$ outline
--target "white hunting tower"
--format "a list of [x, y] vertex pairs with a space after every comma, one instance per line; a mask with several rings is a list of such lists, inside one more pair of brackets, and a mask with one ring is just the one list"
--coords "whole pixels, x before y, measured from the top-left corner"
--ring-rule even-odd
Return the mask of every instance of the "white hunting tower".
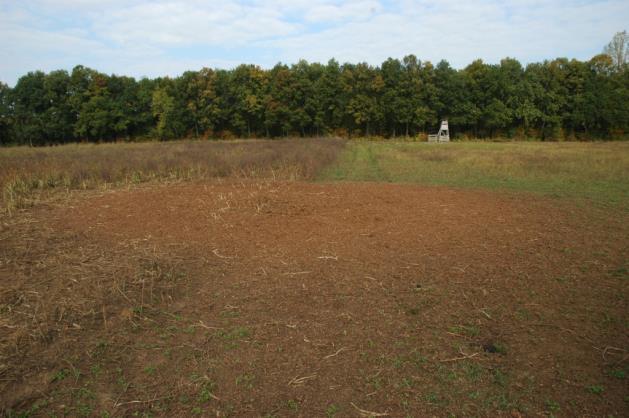
[[428, 141], [431, 142], [449, 142], [450, 140], [449, 134], [448, 121], [447, 120], [443, 120], [440, 127], [439, 132], [435, 135], [428, 135]]

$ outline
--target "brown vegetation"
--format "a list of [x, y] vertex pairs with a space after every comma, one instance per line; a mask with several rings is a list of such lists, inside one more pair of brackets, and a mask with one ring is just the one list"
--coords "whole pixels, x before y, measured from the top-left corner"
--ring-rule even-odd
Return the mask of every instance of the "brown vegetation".
[[333, 161], [344, 146], [344, 142], [335, 140], [303, 140], [247, 141], [218, 142], [214, 141], [189, 141], [129, 144], [71, 145], [43, 148], [7, 148], [0, 150], [0, 187], [2, 191], [0, 208], [11, 210], [28, 206], [48, 195], [50, 191], [104, 188], [155, 180], [168, 181], [215, 178], [220, 177], [244, 177], [289, 179], [310, 179], [324, 167]]

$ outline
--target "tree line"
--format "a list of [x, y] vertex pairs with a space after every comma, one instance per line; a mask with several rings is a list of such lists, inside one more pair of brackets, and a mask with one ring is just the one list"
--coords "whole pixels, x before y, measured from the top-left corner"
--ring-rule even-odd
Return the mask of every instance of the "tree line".
[[454, 137], [481, 137], [535, 138], [544, 140], [624, 138], [629, 129], [629, 76], [625, 57], [622, 63], [609, 54], [600, 54], [585, 62], [562, 58], [524, 66], [515, 59], [505, 58], [498, 64], [488, 64], [478, 59], [459, 71], [444, 61], [434, 65], [410, 55], [401, 59], [388, 59], [379, 66], [330, 61], [326, 64], [299, 62], [289, 66], [281, 63], [267, 70], [254, 65], [242, 65], [230, 70], [204, 68], [199, 71], [189, 71], [176, 78], [135, 79], [131, 77], [104, 74], [83, 66], [76, 66], [72, 71], [30, 72], [19, 79], [13, 89], [0, 82], [0, 144], [22, 144], [39, 145], [80, 141], [137, 140], [147, 138], [170, 139], [187, 137], [224, 138], [238, 137], [329, 136], [413, 136], [436, 130], [441, 119], [448, 119]]

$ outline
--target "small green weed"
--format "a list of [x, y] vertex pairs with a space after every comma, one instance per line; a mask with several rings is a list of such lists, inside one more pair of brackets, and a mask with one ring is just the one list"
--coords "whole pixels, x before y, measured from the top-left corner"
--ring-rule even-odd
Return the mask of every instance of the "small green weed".
[[560, 411], [560, 405], [556, 402], [552, 400], [549, 399], [545, 401], [546, 412], [555, 413]]
[[58, 371], [53, 375], [52, 382], [56, 382], [64, 380], [66, 377], [70, 375], [70, 371], [66, 369], [62, 369]]
[[10, 409], [9, 408], [7, 418], [27, 418], [35, 415], [48, 405], [48, 400], [37, 400], [28, 410], [24, 410], [15, 412]]
[[213, 393], [216, 387], [215, 383], [211, 381], [206, 381], [202, 386], [199, 392], [197, 399], [198, 403], [203, 404], [209, 402], [213, 397]]
[[407, 311], [409, 315], [413, 315], [414, 316], [419, 315], [420, 311], [421, 312], [419, 308], [415, 307], [413, 308], [411, 308]]
[[496, 353], [505, 355], [507, 354], [507, 350], [505, 345], [501, 343], [495, 342], [491, 342], [484, 344], [482, 348], [486, 352], [494, 354]]
[[379, 376], [374, 376], [376, 377], [371, 377], [367, 378], [368, 385], [369, 384], [373, 386], [373, 387], [376, 391], [381, 389], [383, 385], [383, 382], [381, 377]]
[[504, 387], [507, 385], [507, 375], [499, 369], [495, 369], [493, 372], [494, 383], [499, 386]]
[[255, 380], [255, 375], [250, 373], [246, 373], [237, 377], [236, 378], [236, 384], [240, 386], [246, 387], [248, 389], [253, 389]]
[[475, 381], [479, 380], [482, 376], [483, 371], [483, 367], [477, 363], [473, 362], [468, 362], [470, 363], [465, 363], [463, 366], [466, 375], [470, 380]]
[[527, 309], [523, 308], [517, 308], [515, 312], [516, 317], [521, 320], [530, 320], [532, 317], [532, 315]]
[[102, 357], [105, 353], [109, 345], [110, 344], [106, 341], [99, 341], [95, 347], [92, 352], [92, 356], [97, 359]]
[[394, 368], [398, 369], [402, 368], [404, 364], [404, 360], [402, 357], [398, 356], [397, 356], [392, 359], [392, 363]]
[[425, 400], [429, 403], [434, 405], [439, 403], [439, 397], [436, 393], [432, 392], [425, 395]]
[[234, 349], [238, 347], [238, 340], [240, 340], [248, 337], [252, 334], [249, 329], [245, 327], [236, 327], [231, 330], [227, 331], [223, 330], [218, 331], [215, 335], [223, 340], [224, 345], [226, 349]]
[[331, 418], [336, 416], [336, 414], [340, 412], [340, 408], [336, 404], [332, 404], [328, 406], [325, 412], [326, 416], [326, 417]]
[[624, 279], [626, 280], [629, 279], [629, 268], [627, 267], [622, 267], [617, 269], [609, 271], [612, 277]]
[[245, 327], [236, 327], [229, 331], [221, 330], [217, 332], [217, 336], [224, 340], [231, 341], [235, 340], [249, 337], [251, 333], [249, 329]]
[[296, 412], [299, 410], [299, 403], [296, 401], [291, 399], [287, 401], [287, 406], [289, 410]]
[[94, 377], [98, 377], [102, 371], [102, 369], [100, 365], [96, 364], [96, 365], [91, 366], [90, 370], [92, 374]]
[[76, 397], [80, 399], [95, 399], [96, 397], [93, 391], [91, 390], [87, 387], [82, 387], [75, 391]]
[[240, 313], [238, 311], [234, 310], [225, 310], [227, 311], [222, 311], [219, 315], [220, 317], [225, 318], [232, 318], [239, 317], [240, 315]]
[[92, 406], [87, 404], [81, 403], [79, 403], [76, 407], [76, 411], [79, 416], [88, 417], [92, 415], [93, 410]]
[[478, 327], [474, 326], [461, 325], [457, 325], [450, 328], [450, 332], [457, 334], [464, 335], [470, 337], [475, 337], [479, 335], [480, 331]]

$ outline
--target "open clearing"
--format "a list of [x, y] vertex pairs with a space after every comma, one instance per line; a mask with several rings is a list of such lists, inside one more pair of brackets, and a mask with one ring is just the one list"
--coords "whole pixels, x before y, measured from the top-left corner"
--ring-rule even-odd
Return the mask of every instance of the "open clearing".
[[[0, 406], [5, 415], [40, 416], [378, 416], [626, 416], [629, 405], [629, 261], [629, 220], [618, 191], [610, 203], [601, 205], [528, 193], [370, 182], [318, 183], [230, 177], [170, 184], [148, 183], [126, 188], [84, 191], [61, 199], [46, 200], [1, 219], [0, 240], [0, 378]], [[611, 189], [625, 191], [626, 179]], [[391, 174], [384, 159], [378, 167]]]

